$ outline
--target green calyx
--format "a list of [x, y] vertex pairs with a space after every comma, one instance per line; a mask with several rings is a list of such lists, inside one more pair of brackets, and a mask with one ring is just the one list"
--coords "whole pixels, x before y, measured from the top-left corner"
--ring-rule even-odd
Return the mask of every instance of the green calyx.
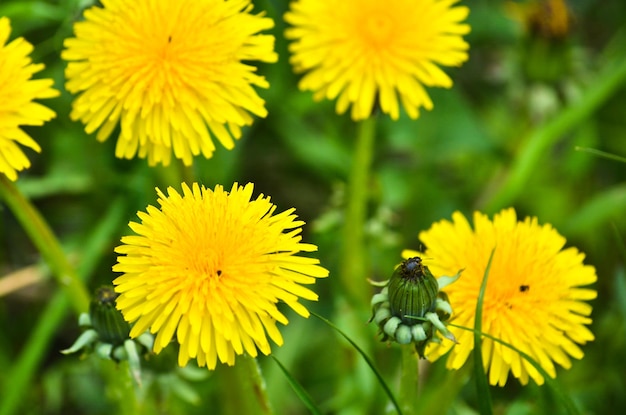
[[403, 323], [410, 325], [418, 323], [415, 319], [424, 317], [426, 313], [434, 311], [439, 290], [437, 281], [428, 268], [424, 265], [419, 257], [414, 257], [403, 261], [394, 272], [389, 282], [388, 289], [391, 315], [399, 316]]

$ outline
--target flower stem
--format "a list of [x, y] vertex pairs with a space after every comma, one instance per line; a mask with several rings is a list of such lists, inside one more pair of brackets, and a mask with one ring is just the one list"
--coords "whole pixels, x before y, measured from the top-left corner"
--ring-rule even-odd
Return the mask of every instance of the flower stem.
[[0, 196], [4, 199], [35, 245], [51, 269], [58, 282], [66, 291], [73, 307], [77, 314], [88, 310], [90, 296], [85, 286], [79, 278], [75, 270], [70, 264], [57, 239], [44, 219], [31, 203], [26, 199], [15, 185], [0, 173]]
[[141, 397], [133, 382], [130, 370], [127, 362], [116, 363], [109, 360], [101, 360], [97, 362], [100, 372], [103, 376], [106, 384], [107, 395], [113, 398], [116, 402], [118, 408], [117, 413], [120, 415], [147, 415], [152, 413], [156, 413], [156, 411], [145, 398], [145, 396]]
[[265, 381], [262, 375], [257, 359], [246, 356], [244, 359], [246, 368], [256, 399], [259, 404], [263, 414], [272, 415], [273, 411], [267, 394], [267, 390]]
[[358, 304], [365, 304], [369, 303], [368, 294], [368, 286], [365, 282], [368, 271], [366, 250], [364, 240], [364, 230], [367, 213], [368, 190], [370, 171], [373, 155], [375, 132], [375, 117], [373, 116], [358, 124], [358, 130], [356, 140], [356, 146], [348, 183], [348, 198], [344, 221], [342, 266], [340, 276], [344, 288], [352, 301]]
[[262, 375], [256, 359], [246, 355], [237, 358], [236, 364], [232, 367], [218, 367], [221, 377], [221, 391], [222, 401], [224, 405], [221, 412], [225, 415], [237, 415], [241, 414], [260, 415], [273, 415], [273, 410], [270, 404], [264, 379]]
[[401, 350], [402, 362], [399, 395], [400, 406], [404, 415], [412, 415], [418, 413], [418, 397], [419, 375], [419, 357], [412, 344], [402, 345]]

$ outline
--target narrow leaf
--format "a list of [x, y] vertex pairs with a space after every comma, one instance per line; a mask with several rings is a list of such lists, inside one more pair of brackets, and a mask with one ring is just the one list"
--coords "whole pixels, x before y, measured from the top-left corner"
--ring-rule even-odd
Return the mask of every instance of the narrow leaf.
[[473, 351], [474, 363], [474, 375], [476, 383], [479, 410], [482, 415], [492, 415], [493, 413], [491, 397], [487, 377], [484, 368], [482, 356], [482, 341], [481, 337], [482, 327], [482, 314], [484, 297], [493, 256], [495, 252], [495, 246], [490, 255], [482, 281], [476, 306], [474, 329], [474, 347]]
[[615, 155], [611, 153], [609, 153], [595, 149], [591, 148], [583, 147], [576, 146], [574, 150], [586, 152], [592, 154], [608, 159], [626, 163], [626, 158]]
[[290, 373], [287, 369], [275, 356], [271, 354], [270, 356], [277, 364], [283, 372], [292, 388], [301, 401], [310, 412], [314, 415], [321, 415], [322, 413], [317, 407], [310, 396], [302, 386]]
[[359, 352], [371, 369], [377, 378], [381, 386], [389, 398], [396, 410], [399, 415], [403, 415], [401, 409], [393, 394], [381, 375], [375, 367], [374, 364], [364, 351], [351, 339], [340, 329], [331, 322], [323, 317], [313, 312], [311, 314], [319, 319], [328, 325], [335, 330], [340, 334]]

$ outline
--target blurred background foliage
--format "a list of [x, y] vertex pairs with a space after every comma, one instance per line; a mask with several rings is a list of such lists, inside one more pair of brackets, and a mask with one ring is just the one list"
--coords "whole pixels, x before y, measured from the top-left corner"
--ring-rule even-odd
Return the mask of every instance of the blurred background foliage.
[[[557, 379], [586, 413], [603, 414], [626, 411], [626, 277], [624, 273], [626, 226], [626, 164], [578, 149], [591, 148], [626, 157], [626, 91], [623, 74], [626, 61], [626, 1], [570, 0], [567, 14], [553, 6], [560, 2], [468, 0], [461, 2], [471, 8], [470, 59], [463, 67], [449, 71], [456, 85], [450, 90], [429, 90], [436, 107], [416, 121], [379, 118], [366, 233], [371, 272], [363, 278], [387, 279], [403, 248], [419, 248], [417, 233], [458, 210], [469, 216], [476, 208], [490, 214], [512, 204], [520, 217], [537, 215], [540, 223], [550, 223], [574, 245], [587, 254], [586, 262], [597, 267], [598, 277], [592, 329], [597, 339], [584, 347], [585, 357], [568, 371], [559, 370]], [[196, 158], [192, 169], [185, 169], [175, 161], [168, 167], [149, 168], [145, 160], [115, 160], [113, 139], [101, 144], [69, 118], [72, 97], [63, 89], [65, 64], [59, 58], [64, 39], [72, 35], [72, 24], [92, 1], [0, 0], [0, 15], [12, 19], [12, 39], [22, 35], [36, 47], [31, 57], [47, 66], [37, 77], [52, 77], [63, 96], [42, 102], [56, 111], [57, 117], [43, 127], [26, 128], [42, 147], [41, 154], [26, 150], [34, 166], [21, 174], [17, 184], [49, 222], [91, 289], [113, 280], [114, 249], [138, 211], [157, 203], [154, 188], [180, 187], [181, 181], [197, 181], [208, 187], [254, 182], [255, 192], [270, 195], [281, 211], [293, 206], [306, 223], [305, 239], [320, 246], [318, 256], [332, 276], [316, 283], [320, 301], [308, 307], [328, 317], [333, 314], [340, 285], [333, 277], [342, 260], [340, 247], [345, 188], [354, 144], [355, 126], [348, 116], [336, 116], [333, 102], [314, 103], [310, 94], [300, 92], [288, 62], [287, 46], [283, 36], [286, 1], [255, 1], [255, 11], [265, 10], [274, 19], [279, 63], [259, 67], [272, 86], [259, 94], [267, 101], [269, 117], [257, 120], [231, 152], [219, 147], [211, 160]], [[12, 213], [0, 204], [0, 282], [0, 394], [20, 377], [24, 382], [16, 412], [22, 414], [117, 414], [118, 384], [125, 371], [112, 363], [60, 355], [79, 334], [75, 317]], [[317, 319], [304, 320], [287, 311], [291, 323], [282, 330], [286, 345], [273, 351], [325, 412], [336, 413], [357, 395], [339, 395], [335, 386], [343, 381], [361, 387], [358, 375], [340, 370], [345, 342]], [[228, 373], [220, 367], [215, 373], [191, 371], [182, 375], [163, 369], [146, 388], [161, 389], [161, 413], [228, 413]], [[448, 373], [441, 361], [429, 367], [424, 386], [424, 413], [474, 414], [476, 396], [467, 371]], [[543, 389], [533, 385], [523, 388], [512, 378], [504, 389], [493, 389], [496, 414], [559, 413]], [[273, 406], [279, 414], [307, 413], [274, 362], [260, 357]], [[368, 327], [377, 366], [393, 386], [396, 381], [399, 350], [376, 341], [374, 326]], [[508, 174], [523, 158], [538, 135], [540, 143], [523, 179], [503, 193]], [[360, 413], [381, 413], [386, 401], [378, 387], [373, 388]], [[42, 343], [29, 364], [15, 364], [36, 342]], [[357, 311], [364, 325], [369, 317], [369, 309]]]

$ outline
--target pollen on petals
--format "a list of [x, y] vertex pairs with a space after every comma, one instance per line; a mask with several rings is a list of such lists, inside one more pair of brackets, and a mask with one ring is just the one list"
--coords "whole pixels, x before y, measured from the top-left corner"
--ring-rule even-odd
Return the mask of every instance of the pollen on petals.
[[284, 342], [276, 323], [287, 324], [288, 320], [276, 305], [281, 301], [305, 318], [310, 314], [299, 299], [317, 301], [317, 294], [301, 285], [315, 284], [316, 279], [328, 276], [328, 271], [320, 265], [317, 259], [299, 256], [299, 252], [315, 251], [316, 246], [301, 242], [300, 231], [303, 224], [291, 210], [275, 214], [276, 207], [263, 195], [252, 200], [253, 184], [242, 186], [235, 184], [229, 192], [219, 185], [213, 191], [195, 183], [191, 187], [182, 184], [182, 194], [170, 187], [166, 192], [157, 189], [159, 207], [150, 206], [138, 215], [141, 223], [131, 222], [130, 227], [137, 235], [125, 236], [116, 251], [119, 255], [114, 271], [122, 273], [114, 282], [118, 293], [117, 305], [125, 319], [133, 324], [130, 335], [135, 338], [148, 330], [156, 334], [154, 350], [157, 354], [174, 339], [180, 344], [178, 361], [181, 366], [195, 358], [200, 366], [215, 368], [218, 361], [233, 366], [236, 356], [245, 353], [251, 356], [272, 353], [268, 339], [280, 346]]

